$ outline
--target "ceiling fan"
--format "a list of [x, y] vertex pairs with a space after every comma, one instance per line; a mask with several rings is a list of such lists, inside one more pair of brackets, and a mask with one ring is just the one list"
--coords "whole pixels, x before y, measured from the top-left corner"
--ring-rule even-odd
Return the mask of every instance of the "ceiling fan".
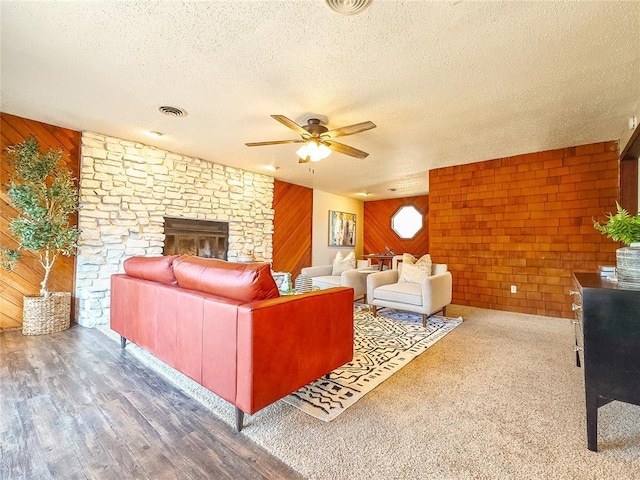
[[358, 133], [377, 127], [374, 123], [369, 121], [329, 130], [325, 126], [321, 124], [321, 120], [317, 118], [309, 118], [306, 125], [301, 126], [283, 115], [271, 115], [271, 117], [301, 135], [301, 139], [246, 143], [247, 146], [258, 146], [295, 143], [303, 143], [304, 145], [298, 151], [299, 159], [299, 163], [306, 163], [310, 161], [317, 161], [327, 157], [331, 150], [347, 155], [361, 159], [367, 158], [368, 153], [350, 146], [335, 141], [334, 138]]

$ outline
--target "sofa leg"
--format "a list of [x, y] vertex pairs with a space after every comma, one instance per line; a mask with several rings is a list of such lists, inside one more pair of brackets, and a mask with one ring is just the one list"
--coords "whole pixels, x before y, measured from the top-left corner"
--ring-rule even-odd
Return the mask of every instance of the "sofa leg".
[[424, 314], [422, 314], [422, 319], [423, 327], [426, 328], [427, 321], [428, 317], [428, 315]]
[[123, 350], [126, 346], [127, 339], [123, 336], [121, 336], [121, 347]]
[[375, 305], [370, 305], [371, 311], [374, 317], [377, 317], [377, 306]]
[[446, 317], [446, 312], [447, 306], [444, 306], [442, 310], [442, 315]]
[[239, 432], [241, 431], [243, 426], [244, 412], [236, 406], [235, 410], [236, 418], [236, 431]]

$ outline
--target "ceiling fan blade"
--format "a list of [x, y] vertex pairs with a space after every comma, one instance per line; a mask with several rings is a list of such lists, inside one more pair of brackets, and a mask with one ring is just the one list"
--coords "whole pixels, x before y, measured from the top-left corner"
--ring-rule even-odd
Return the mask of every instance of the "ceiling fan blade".
[[306, 141], [302, 139], [298, 139], [296, 140], [291, 140], [273, 141], [259, 142], [255, 142], [245, 143], [246, 146], [258, 146], [271, 145], [284, 144], [299, 143], [303, 143]]
[[350, 146], [346, 145], [333, 141], [327, 141], [322, 142], [334, 151], [350, 156], [362, 159], [366, 158], [369, 154], [365, 152]]
[[311, 134], [302, 127], [288, 118], [282, 115], [271, 115], [271, 117], [278, 121], [289, 128], [301, 135], [305, 138], [311, 137]]
[[373, 122], [369, 121], [352, 125], [334, 129], [326, 132], [320, 135], [320, 138], [332, 138], [354, 134], [375, 128], [377, 127]]

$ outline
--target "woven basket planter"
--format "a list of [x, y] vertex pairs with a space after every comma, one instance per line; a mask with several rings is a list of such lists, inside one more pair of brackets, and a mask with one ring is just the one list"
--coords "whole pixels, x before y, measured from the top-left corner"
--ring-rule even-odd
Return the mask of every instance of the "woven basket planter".
[[52, 292], [48, 298], [40, 295], [32, 295], [24, 296], [23, 301], [23, 324], [22, 333], [25, 335], [39, 335], [55, 333], [68, 329], [70, 325], [71, 293], [67, 292]]

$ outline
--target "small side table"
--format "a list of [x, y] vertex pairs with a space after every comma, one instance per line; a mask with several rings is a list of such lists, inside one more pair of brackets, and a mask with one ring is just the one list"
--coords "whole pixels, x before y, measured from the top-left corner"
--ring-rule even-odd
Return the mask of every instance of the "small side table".
[[363, 259], [376, 260], [378, 261], [378, 270], [383, 270], [384, 264], [387, 261], [389, 261], [389, 268], [393, 267], [392, 266], [392, 260], [395, 255], [387, 254], [370, 254], [368, 255], [363, 255]]

